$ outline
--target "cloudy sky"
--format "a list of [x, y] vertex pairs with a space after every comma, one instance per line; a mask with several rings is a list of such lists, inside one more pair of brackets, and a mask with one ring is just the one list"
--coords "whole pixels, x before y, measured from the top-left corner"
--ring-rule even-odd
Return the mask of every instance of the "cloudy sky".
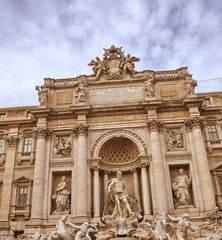
[[[92, 68], [86, 65], [97, 56], [102, 57], [104, 48], [108, 48], [113, 44], [118, 47], [122, 46], [125, 52], [140, 58], [140, 62], [136, 63], [136, 71], [148, 69], [156, 71], [176, 69], [187, 65], [189, 73], [193, 74], [193, 78], [199, 82], [195, 92], [222, 91], [222, 0], [216, 0], [0, 0], [0, 107], [22, 106], [37, 105], [38, 101], [35, 85], [43, 85], [43, 78], [63, 78], [74, 77], [84, 74], [92, 75]], [[217, 79], [213, 81], [201, 81], [208, 79]]]

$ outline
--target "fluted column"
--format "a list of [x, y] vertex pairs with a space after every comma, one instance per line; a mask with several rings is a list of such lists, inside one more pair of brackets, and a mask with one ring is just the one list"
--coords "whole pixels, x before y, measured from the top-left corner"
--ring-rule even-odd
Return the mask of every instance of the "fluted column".
[[139, 178], [137, 169], [133, 169], [131, 172], [133, 173], [134, 189], [135, 197], [138, 203], [141, 204], [140, 199], [139, 183]]
[[87, 171], [88, 173], [87, 166], [87, 158], [86, 151], [87, 153], [86, 144], [86, 138], [88, 130], [88, 126], [84, 124], [80, 124], [77, 126], [78, 134], [78, 150], [77, 169], [77, 173], [76, 184], [77, 188], [76, 205], [76, 216], [79, 217], [87, 218], [88, 200], [87, 202], [88, 190], [88, 176]]
[[194, 144], [196, 153], [196, 157], [200, 180], [200, 182], [202, 190], [204, 200], [205, 210], [209, 210], [214, 209], [216, 205], [215, 198], [210, 170], [208, 161], [204, 142], [202, 133], [201, 128], [203, 124], [203, 120], [199, 117], [190, 117], [190, 119], [185, 123], [187, 128], [191, 129], [193, 134]]
[[144, 213], [144, 217], [151, 215], [151, 198], [149, 192], [149, 183], [147, 173], [147, 166], [146, 164], [142, 164], [141, 167], [141, 171], [142, 185], [143, 201]]
[[37, 137], [36, 150], [36, 157], [34, 173], [33, 189], [32, 200], [31, 215], [31, 219], [36, 219], [40, 220], [42, 217], [43, 198], [44, 188], [45, 165], [46, 151], [46, 138], [49, 134], [49, 130], [45, 127], [39, 127], [35, 129], [36, 137]]
[[11, 135], [6, 138], [7, 147], [7, 151], [5, 164], [5, 168], [4, 177], [2, 194], [1, 203], [0, 216], [0, 220], [4, 221], [8, 221], [9, 214], [10, 210], [11, 196], [14, 171], [15, 158], [16, 154], [16, 149], [19, 139], [17, 135]]
[[108, 171], [104, 171], [104, 205], [108, 203], [108, 193], [107, 189], [108, 177]]
[[99, 176], [99, 171], [98, 167], [95, 167], [93, 170], [94, 174], [93, 175], [93, 197], [94, 211], [94, 215], [93, 213], [94, 220], [99, 220], [100, 218], [100, 193]]
[[157, 212], [169, 211], [168, 210], [167, 198], [166, 183], [163, 161], [159, 135], [158, 131], [162, 128], [162, 124], [157, 120], [148, 120], [147, 126], [149, 130], [150, 134], [151, 145], [152, 155], [153, 169], [153, 173], [155, 181], [155, 194], [156, 198]]

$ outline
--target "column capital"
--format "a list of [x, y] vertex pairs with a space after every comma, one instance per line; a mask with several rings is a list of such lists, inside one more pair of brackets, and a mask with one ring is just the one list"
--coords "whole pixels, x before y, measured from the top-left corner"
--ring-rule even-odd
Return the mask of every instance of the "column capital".
[[36, 127], [35, 129], [34, 127], [34, 132], [36, 137], [41, 138], [45, 138], [51, 136], [52, 132], [46, 127]]
[[129, 171], [133, 173], [138, 173], [138, 169], [136, 168], [132, 169]]
[[149, 130], [150, 131], [161, 131], [163, 129], [164, 125], [160, 120], [156, 119], [151, 119], [147, 121], [147, 127]]
[[7, 147], [16, 147], [19, 141], [19, 137], [17, 135], [13, 136], [14, 135], [10, 135], [6, 137]]
[[76, 135], [74, 136], [83, 135], [87, 135], [88, 133], [88, 125], [86, 124], [79, 124], [72, 128], [74, 134]]
[[185, 125], [187, 129], [187, 130], [191, 130], [195, 128], [201, 128], [203, 125], [203, 118], [199, 116], [194, 116], [196, 117], [191, 117], [187, 120], [185, 121]]

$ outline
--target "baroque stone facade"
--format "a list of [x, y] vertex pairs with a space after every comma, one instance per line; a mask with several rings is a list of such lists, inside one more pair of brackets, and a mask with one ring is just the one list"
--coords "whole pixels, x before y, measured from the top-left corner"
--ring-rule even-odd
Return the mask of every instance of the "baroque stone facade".
[[[104, 50], [103, 58], [97, 57], [88, 64], [93, 67], [93, 74], [66, 79], [57, 79], [45, 78], [43, 86], [36, 86], [39, 97], [39, 106], [1, 108], [0, 137], [0, 237], [16, 236], [22, 233], [34, 240], [33, 234], [37, 232], [46, 239], [59, 239], [54, 231], [57, 221], [60, 227], [64, 225], [69, 233], [73, 227], [78, 231], [93, 232], [98, 239], [105, 239], [124, 235], [149, 239], [157, 237], [164, 237], [174, 232], [175, 236], [190, 235], [192, 239], [217, 235], [221, 232], [222, 188], [222, 92], [210, 93], [195, 93], [196, 82], [184, 67], [173, 71], [155, 71], [147, 70], [137, 73], [135, 64], [141, 59], [123, 53], [123, 49], [113, 46]], [[159, 231], [158, 224], [168, 225], [167, 229]], [[187, 224], [186, 232], [180, 232], [180, 230]], [[121, 178], [116, 176], [116, 172], [121, 172]]]

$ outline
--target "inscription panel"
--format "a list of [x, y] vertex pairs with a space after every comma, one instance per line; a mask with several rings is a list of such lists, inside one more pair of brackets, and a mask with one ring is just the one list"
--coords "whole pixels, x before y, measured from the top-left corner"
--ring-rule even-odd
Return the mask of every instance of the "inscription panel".
[[142, 86], [131, 86], [129, 87], [122, 87], [116, 88], [118, 87], [109, 88], [93, 89], [89, 90], [89, 102], [92, 103], [100, 103], [118, 101], [124, 101], [141, 100], [144, 98], [144, 94], [143, 91]]

